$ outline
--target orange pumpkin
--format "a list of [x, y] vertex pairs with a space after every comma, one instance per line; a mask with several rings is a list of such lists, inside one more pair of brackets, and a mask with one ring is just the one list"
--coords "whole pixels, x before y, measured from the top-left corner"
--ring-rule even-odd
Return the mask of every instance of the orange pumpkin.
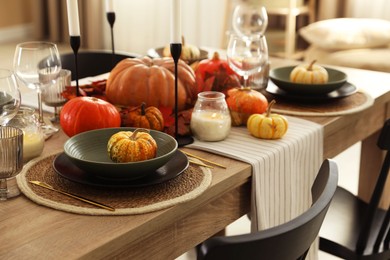
[[[175, 108], [175, 75], [174, 77], [175, 65], [172, 58], [158, 58], [152, 59], [148, 57], [143, 58], [131, 58], [125, 59], [118, 63], [111, 72], [106, 85], [106, 94], [108, 101], [116, 105], [131, 106], [136, 106], [144, 102], [149, 106], [162, 107], [160, 106]], [[194, 104], [196, 97], [196, 93], [195, 74], [191, 67], [181, 60], [178, 61], [178, 110], [181, 111]]]
[[121, 131], [111, 136], [108, 142], [107, 146], [107, 150], [110, 157], [113, 162], [123, 163], [141, 161], [151, 159], [156, 157], [157, 153], [157, 143], [149, 133], [143, 129], [138, 128], [134, 132], [128, 131]]
[[265, 96], [259, 92], [248, 88], [234, 88], [229, 90], [227, 96], [226, 101], [229, 108], [232, 120], [232, 125], [235, 126], [246, 125], [248, 119], [250, 115], [255, 114], [255, 113], [260, 114], [265, 112], [268, 106], [268, 102]]
[[122, 119], [122, 125], [124, 126], [140, 128], [153, 129], [161, 132], [164, 128], [164, 120], [163, 116], [161, 112], [158, 108], [151, 106], [145, 108], [145, 103], [143, 103], [139, 106], [134, 108], [127, 113]]
[[70, 137], [82, 132], [96, 129], [114, 127], [120, 127], [121, 121], [120, 113], [118, 111], [115, 106], [101, 99], [94, 97], [76, 97], [68, 101], [61, 110], [60, 117], [60, 125], [64, 132]]

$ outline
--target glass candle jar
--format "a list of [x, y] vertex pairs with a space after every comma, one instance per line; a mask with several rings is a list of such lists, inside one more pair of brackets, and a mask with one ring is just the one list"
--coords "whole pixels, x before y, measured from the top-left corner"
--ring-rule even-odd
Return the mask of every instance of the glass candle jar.
[[194, 107], [192, 114], [190, 126], [193, 134], [197, 139], [204, 141], [220, 141], [226, 138], [230, 132], [231, 126], [231, 119], [229, 110], [223, 93], [214, 91], [209, 91], [205, 92], [198, 93], [198, 98]]
[[19, 128], [23, 131], [23, 162], [26, 162], [34, 158], [39, 156], [42, 152], [44, 147], [44, 136], [39, 123], [35, 115], [35, 110], [31, 108], [27, 107], [20, 107], [16, 115], [11, 119], [7, 125]]

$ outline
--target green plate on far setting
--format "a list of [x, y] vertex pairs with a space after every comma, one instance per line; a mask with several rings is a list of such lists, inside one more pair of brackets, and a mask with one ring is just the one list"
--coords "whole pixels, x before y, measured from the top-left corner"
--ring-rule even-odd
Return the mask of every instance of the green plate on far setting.
[[271, 80], [276, 86], [289, 93], [299, 94], [304, 95], [323, 95], [331, 92], [343, 86], [347, 81], [347, 75], [343, 72], [338, 70], [324, 67], [328, 73], [329, 77], [328, 82], [323, 84], [309, 84], [295, 83], [290, 81], [290, 72], [297, 66], [290, 66], [277, 68], [271, 70], [269, 76]]

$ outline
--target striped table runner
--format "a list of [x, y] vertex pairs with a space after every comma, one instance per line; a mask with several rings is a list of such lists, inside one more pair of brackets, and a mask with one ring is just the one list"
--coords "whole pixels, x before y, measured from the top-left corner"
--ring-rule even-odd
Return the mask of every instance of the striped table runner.
[[278, 140], [264, 140], [255, 138], [250, 135], [246, 127], [233, 127], [229, 136], [224, 141], [216, 142], [204, 142], [197, 140], [187, 147], [206, 151], [250, 163], [253, 169], [252, 186], [252, 208], [251, 215], [252, 231], [266, 229], [283, 223], [297, 216], [310, 207], [311, 203], [311, 186], [322, 162], [323, 152], [323, 129], [321, 125], [295, 117], [287, 117], [289, 124], [289, 128], [285, 136]]

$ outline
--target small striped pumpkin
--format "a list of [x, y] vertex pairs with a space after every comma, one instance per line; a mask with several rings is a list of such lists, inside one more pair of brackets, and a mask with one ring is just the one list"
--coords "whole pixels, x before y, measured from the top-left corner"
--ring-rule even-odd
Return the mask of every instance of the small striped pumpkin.
[[278, 114], [271, 114], [271, 107], [276, 101], [272, 100], [269, 105], [265, 114], [254, 114], [250, 116], [247, 122], [247, 128], [252, 135], [258, 138], [265, 139], [278, 139], [284, 136], [287, 131], [288, 127], [288, 123], [287, 119], [283, 116]]
[[157, 153], [157, 144], [153, 137], [148, 133], [149, 131], [145, 129], [137, 128], [134, 132], [128, 131], [121, 131], [111, 136], [108, 142], [107, 146], [107, 150], [110, 157], [113, 162], [124, 163], [141, 161], [151, 159], [156, 157]]

